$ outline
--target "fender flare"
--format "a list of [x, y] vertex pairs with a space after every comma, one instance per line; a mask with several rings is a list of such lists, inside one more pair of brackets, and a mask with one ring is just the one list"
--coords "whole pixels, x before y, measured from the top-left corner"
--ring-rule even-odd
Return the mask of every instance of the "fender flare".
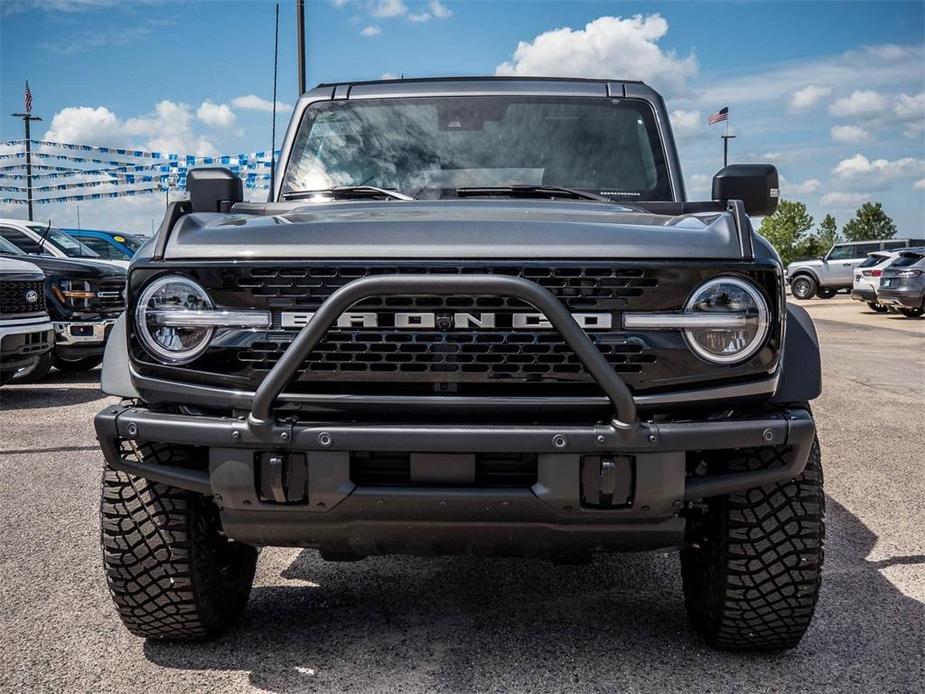
[[783, 403], [806, 402], [818, 397], [822, 389], [821, 358], [818, 339], [812, 319], [804, 308], [788, 303], [784, 346], [780, 377], [777, 388], [771, 400], [774, 404]]
[[808, 275], [816, 282], [817, 286], [822, 286], [821, 280], [818, 274], [813, 269], [809, 268], [798, 268], [793, 274], [788, 276], [788, 283], [792, 283], [795, 278], [803, 274]]
[[140, 399], [140, 395], [132, 382], [130, 373], [126, 329], [125, 313], [123, 312], [119, 317], [113, 327], [105, 347], [102, 369], [101, 382], [101, 390], [108, 395], [117, 396], [125, 398]]

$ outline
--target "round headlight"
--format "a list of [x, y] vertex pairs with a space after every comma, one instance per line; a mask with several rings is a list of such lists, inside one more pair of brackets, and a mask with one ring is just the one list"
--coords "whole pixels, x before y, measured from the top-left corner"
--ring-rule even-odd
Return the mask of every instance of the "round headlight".
[[200, 310], [214, 308], [211, 299], [203, 288], [188, 278], [174, 275], [163, 277], [151, 283], [140, 296], [135, 312], [137, 331], [145, 348], [161, 361], [173, 364], [186, 363], [196, 358], [206, 349], [214, 331], [213, 327], [180, 327], [172, 325], [165, 318], [171, 311], [184, 310]]
[[751, 283], [732, 277], [719, 277], [704, 283], [693, 293], [685, 308], [687, 314], [704, 315], [706, 320], [711, 317], [718, 319], [713, 326], [699, 328], [693, 327], [685, 330], [685, 335], [691, 348], [701, 357], [714, 363], [731, 364], [746, 360], [761, 348], [769, 330], [769, 313], [768, 306], [760, 291]]

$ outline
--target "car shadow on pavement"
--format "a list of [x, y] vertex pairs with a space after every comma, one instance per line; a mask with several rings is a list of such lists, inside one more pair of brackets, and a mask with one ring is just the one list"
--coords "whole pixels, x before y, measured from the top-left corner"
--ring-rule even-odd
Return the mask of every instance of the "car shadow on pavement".
[[4, 387], [0, 393], [0, 411], [9, 410], [19, 410], [42, 409], [77, 405], [108, 398], [99, 388], [71, 387], [76, 381], [72, 378], [67, 381], [67, 385], [54, 385], [47, 379], [37, 383], [12, 387]]
[[678, 564], [675, 555], [647, 554], [602, 557], [587, 566], [556, 566], [543, 561], [464, 558], [425, 559], [381, 557], [350, 564], [327, 564], [313, 551], [304, 551], [281, 573], [281, 585], [255, 588], [243, 622], [228, 636], [211, 643], [177, 645], [147, 641], [143, 650], [152, 663], [178, 669], [249, 671], [250, 685], [271, 692], [328, 691], [680, 691], [823, 691], [914, 691], [921, 683], [925, 645], [925, 605], [899, 591], [881, 571], [893, 565], [925, 563], [923, 555], [867, 562], [877, 537], [853, 515], [828, 498], [828, 538], [823, 592], [812, 628], [798, 649], [776, 656], [731, 654], [712, 650], [692, 632], [685, 619]]

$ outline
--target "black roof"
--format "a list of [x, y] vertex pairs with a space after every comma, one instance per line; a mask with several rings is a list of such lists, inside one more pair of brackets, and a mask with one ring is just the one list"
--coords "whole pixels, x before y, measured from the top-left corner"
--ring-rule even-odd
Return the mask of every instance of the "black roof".
[[457, 82], [514, 81], [575, 82], [604, 84], [613, 83], [636, 84], [646, 84], [638, 80], [594, 78], [566, 77], [522, 76], [495, 76], [467, 76], [398, 78], [360, 81], [346, 81], [319, 83], [316, 88], [341, 86], [340, 85], [358, 86], [403, 83], [430, 83]]

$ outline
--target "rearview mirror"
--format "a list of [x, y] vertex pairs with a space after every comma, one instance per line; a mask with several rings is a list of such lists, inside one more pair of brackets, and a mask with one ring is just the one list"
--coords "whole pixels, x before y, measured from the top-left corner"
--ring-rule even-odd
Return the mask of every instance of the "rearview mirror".
[[243, 189], [242, 180], [228, 169], [223, 167], [203, 167], [190, 170], [187, 175], [186, 187], [189, 193], [192, 212], [228, 212], [234, 203], [243, 201]]
[[742, 200], [747, 214], [755, 216], [766, 216], [772, 214], [777, 209], [779, 198], [779, 181], [776, 167], [768, 164], [741, 164], [726, 166], [714, 176], [712, 186], [712, 199], [725, 202], [729, 200]]

